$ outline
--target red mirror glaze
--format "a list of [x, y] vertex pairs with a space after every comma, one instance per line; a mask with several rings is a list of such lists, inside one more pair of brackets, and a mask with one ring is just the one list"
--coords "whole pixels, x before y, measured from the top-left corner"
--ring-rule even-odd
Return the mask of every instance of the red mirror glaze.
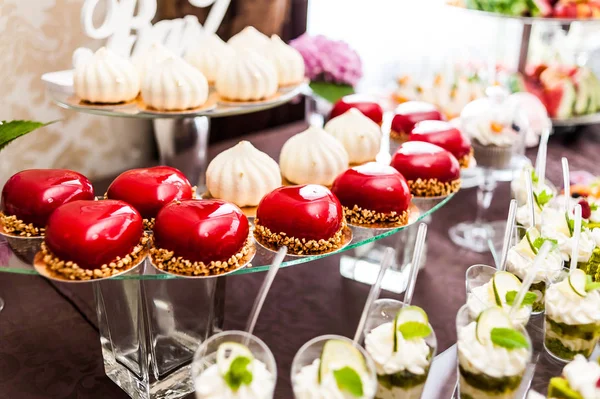
[[356, 205], [364, 209], [384, 213], [396, 212], [401, 213], [409, 208], [411, 198], [411, 194], [405, 178], [393, 167], [374, 162], [366, 164], [349, 169], [337, 177], [332, 186], [332, 191], [343, 205], [351, 209]]
[[470, 154], [471, 148], [471, 141], [464, 135], [458, 129], [448, 122], [428, 120], [417, 123], [410, 134], [409, 141], [422, 141], [434, 144], [452, 153], [458, 160]]
[[49, 249], [60, 259], [66, 261], [72, 261], [82, 268], [94, 269], [109, 263], [118, 257], [123, 257], [130, 253], [139, 242], [143, 232], [143, 221], [141, 216], [132, 206], [121, 201], [112, 200], [94, 201], [82, 200], [68, 203], [58, 208], [49, 218], [46, 232], [45, 241]]
[[2, 191], [2, 202], [1, 207], [5, 214], [16, 217], [26, 223], [31, 223], [37, 227], [45, 227], [49, 217], [55, 209], [67, 202], [78, 200], [94, 200], [94, 194], [91, 182], [81, 174], [70, 170], [60, 169], [32, 169], [22, 171], [12, 176], [6, 183]]
[[193, 195], [192, 187], [186, 177], [176, 168], [165, 166], [155, 166], [157, 167], [134, 169], [124, 172], [115, 179], [108, 188], [107, 195], [109, 199], [116, 199], [124, 201], [134, 206], [141, 214], [144, 218], [149, 219], [155, 217], [163, 206], [175, 200], [184, 200], [191, 199]]
[[381, 125], [383, 118], [383, 110], [376, 100], [371, 97], [357, 94], [344, 96], [334, 104], [329, 119], [331, 119], [342, 114], [343, 114], [351, 108], [355, 108], [376, 123]]
[[460, 178], [460, 167], [456, 158], [449, 152], [433, 144], [417, 141], [403, 143], [398, 149], [392, 158], [391, 165], [403, 175], [408, 180], [414, 181], [419, 178], [425, 180], [432, 179], [436, 179], [441, 182], [449, 182]]
[[415, 101], [409, 101], [399, 105], [395, 111], [395, 115], [392, 120], [391, 125], [391, 130], [400, 134], [410, 134], [417, 123], [426, 120], [444, 120], [442, 114], [438, 111], [434, 105], [425, 102]]
[[264, 196], [257, 209], [257, 215], [260, 225], [267, 227], [273, 234], [285, 233], [289, 236], [297, 238], [310, 240], [329, 239], [335, 235], [341, 228], [343, 219], [343, 211], [339, 201], [327, 187], [317, 185], [302, 185], [298, 186], [283, 186]]
[[249, 221], [239, 208], [233, 204], [218, 200], [186, 200], [179, 203], [175, 202], [169, 204], [162, 208], [157, 215], [153, 232], [156, 247], [173, 251], [175, 255], [193, 262], [202, 262], [207, 264], [213, 261], [226, 261], [232, 256], [241, 251], [249, 234]]

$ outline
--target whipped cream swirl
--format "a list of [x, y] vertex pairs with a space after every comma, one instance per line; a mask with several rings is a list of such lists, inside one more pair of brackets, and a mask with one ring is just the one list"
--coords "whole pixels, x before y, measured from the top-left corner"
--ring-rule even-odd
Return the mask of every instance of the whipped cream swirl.
[[[526, 183], [527, 175], [532, 173], [531, 172], [532, 165], [528, 165], [523, 168], [516, 179], [512, 180], [511, 185], [511, 190], [515, 199], [517, 200], [519, 206], [527, 204], [528, 200], [528, 193], [526, 187]], [[532, 182], [533, 184], [533, 192], [537, 195], [544, 191], [549, 194], [555, 194], [555, 190], [551, 187], [545, 182], [538, 181], [537, 183]], [[536, 203], [536, 212], [539, 208]]]
[[572, 325], [580, 325], [596, 323], [600, 323], [600, 292], [596, 290], [590, 292], [584, 297], [577, 295], [569, 285], [568, 277], [559, 283], [551, 285], [546, 291], [545, 300], [545, 309], [546, 315], [556, 322]]
[[[562, 210], [558, 210], [550, 207], [545, 207], [542, 213], [542, 236], [556, 240], [564, 260], [569, 260], [571, 256], [574, 243], [574, 239], [571, 235], [565, 214]], [[577, 261], [585, 263], [589, 261], [596, 244], [589, 229], [585, 229], [581, 232], [578, 247], [578, 256]]]
[[[522, 246], [515, 246], [510, 249], [509, 250], [507, 258], [507, 270], [523, 280], [533, 264], [536, 255], [531, 251], [524, 250]], [[563, 266], [563, 261], [562, 257], [558, 251], [551, 251], [538, 265], [538, 269], [534, 279], [534, 283], [551, 281], [555, 281], [561, 273]]]
[[214, 84], [218, 72], [228, 61], [234, 55], [234, 50], [232, 49], [215, 34], [205, 34], [196, 45], [186, 53], [185, 60], [193, 66], [200, 70], [205, 76], [210, 84]]
[[577, 392], [585, 399], [595, 399], [600, 398], [600, 388], [597, 384], [600, 379], [600, 365], [594, 361], [589, 361], [582, 355], [576, 355], [575, 359], [565, 366], [562, 373], [564, 377], [568, 382], [570, 388]]
[[247, 26], [228, 40], [227, 44], [238, 50], [250, 50], [265, 54], [271, 50], [271, 42], [268, 36], [259, 31], [255, 28], [251, 26]]
[[[530, 205], [522, 205], [517, 208], [516, 218], [515, 218], [518, 224], [526, 228], [533, 227], [531, 226]], [[542, 212], [538, 206], [534, 206], [534, 212], [535, 218], [536, 228], [541, 228], [542, 220]]]
[[325, 124], [324, 129], [339, 140], [344, 146], [349, 155], [349, 161], [353, 164], [360, 164], [375, 160], [380, 148], [382, 134], [379, 125], [355, 108], [351, 108], [346, 112], [332, 119]]
[[268, 99], [276, 94], [278, 86], [277, 72], [272, 62], [258, 53], [246, 50], [238, 50], [218, 72], [216, 78], [215, 84], [216, 90], [220, 96], [228, 100], [235, 101], [256, 101]]
[[298, 84], [304, 80], [305, 72], [305, 67], [304, 60], [301, 54], [294, 48], [285, 43], [279, 36], [273, 35], [271, 38], [271, 50], [269, 54], [269, 57], [276, 67], [279, 86], [288, 86]]
[[530, 357], [530, 352], [526, 349], [515, 349], [511, 350], [495, 345], [490, 341], [484, 344], [479, 341], [476, 336], [476, 322], [472, 322], [466, 326], [461, 328], [458, 333], [458, 351], [459, 363], [466, 371], [477, 374], [484, 374], [496, 378], [519, 375], [524, 372]]
[[[497, 305], [494, 294], [492, 280], [480, 286], [473, 288], [467, 297], [467, 306], [471, 317], [475, 319], [485, 310], [491, 307], [496, 307]], [[519, 325], [523, 326], [527, 324], [531, 313], [532, 308], [529, 306], [523, 306], [514, 314], [514, 322]], [[506, 303], [504, 297], [503, 300], [502, 307], [506, 312], [510, 311], [511, 306]]]
[[394, 344], [394, 324], [390, 322], [381, 325], [372, 330], [365, 338], [365, 349], [371, 356], [375, 362], [378, 375], [386, 375], [395, 373], [406, 370], [413, 374], [420, 375], [424, 374], [430, 362], [428, 358], [430, 353], [430, 349], [423, 338], [419, 338], [407, 340], [403, 338], [402, 334], [398, 334], [397, 351], [393, 352]]

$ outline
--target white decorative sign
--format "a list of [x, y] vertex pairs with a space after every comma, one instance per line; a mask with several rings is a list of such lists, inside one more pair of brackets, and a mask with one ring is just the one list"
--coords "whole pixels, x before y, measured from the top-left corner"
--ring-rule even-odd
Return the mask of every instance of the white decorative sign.
[[[140, 54], [154, 42], [158, 42], [164, 45], [177, 54], [183, 54], [199, 37], [203, 32], [214, 33], [220, 25], [231, 0], [188, 0], [191, 5], [201, 8], [212, 7], [203, 27], [195, 16], [189, 16], [172, 20], [162, 20], [153, 25], [151, 21], [155, 17], [157, 9], [157, 0], [92, 0], [85, 0], [81, 15], [81, 22], [86, 35], [94, 39], [106, 39], [106, 47], [117, 53], [128, 57]], [[104, 4], [105, 14], [102, 22], [97, 28], [93, 22], [93, 16], [100, 3]], [[90, 54], [90, 49], [80, 48], [74, 52], [74, 60], [85, 54]]]

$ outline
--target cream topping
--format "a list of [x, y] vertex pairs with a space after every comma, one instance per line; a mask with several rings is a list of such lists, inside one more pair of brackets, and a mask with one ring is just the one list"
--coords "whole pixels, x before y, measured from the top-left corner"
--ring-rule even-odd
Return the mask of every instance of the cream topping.
[[[569, 260], [571, 256], [574, 240], [571, 236], [565, 213], [561, 210], [559, 210], [546, 206], [542, 212], [542, 236], [556, 240], [564, 260]], [[596, 245], [589, 229], [584, 229], [580, 235], [578, 250], [578, 262], [588, 262]]]
[[185, 60], [202, 72], [211, 84], [215, 82], [218, 71], [222, 68], [233, 55], [234, 51], [222, 40], [215, 33], [204, 35], [196, 45], [186, 53]]
[[142, 83], [153, 68], [167, 58], [177, 56], [171, 50], [159, 43], [155, 42], [141, 54], [133, 56], [132, 61], [138, 71]]
[[[536, 256], [531, 250], [526, 250], [524, 245], [518, 245], [509, 249], [507, 260], [507, 270], [514, 274], [522, 280], [523, 280], [531, 267]], [[561, 273], [563, 266], [563, 261], [562, 257], [558, 251], [551, 251], [538, 265], [538, 269], [534, 279], [534, 283], [554, 281], [558, 278]], [[523, 239], [528, 247], [526, 238]]]
[[379, 125], [355, 108], [351, 108], [347, 112], [332, 119], [326, 123], [324, 129], [340, 141], [348, 153], [350, 163], [355, 164], [360, 164], [375, 160], [380, 148], [382, 134]]
[[247, 26], [241, 31], [230, 38], [227, 43], [237, 50], [247, 50], [245, 49], [261, 52], [270, 51], [271, 47], [271, 42], [268, 36], [265, 35], [252, 26]]
[[407, 340], [403, 338], [402, 334], [398, 333], [397, 351], [393, 352], [394, 344], [394, 323], [391, 322], [382, 324], [371, 331], [365, 338], [365, 349], [371, 356], [375, 362], [378, 375], [382, 375], [393, 374], [397, 372], [407, 370], [413, 374], [420, 375], [424, 374], [430, 363], [429, 357], [430, 349], [423, 338], [419, 338]]
[[[526, 228], [532, 227], [531, 225], [530, 206], [526, 204], [517, 208], [516, 219], [517, 223], [522, 226]], [[541, 228], [542, 220], [542, 211], [536, 206], [534, 206], [535, 223], [537, 228]]]
[[218, 72], [215, 80], [216, 90], [220, 96], [226, 99], [236, 101], [257, 101], [267, 99], [275, 95], [278, 87], [278, 83], [277, 72], [272, 62], [259, 54], [248, 50], [238, 50]]
[[[493, 290], [492, 282], [491, 281], [478, 287], [473, 288], [467, 297], [467, 307], [472, 318], [476, 319], [480, 313], [489, 308], [497, 306]], [[514, 314], [514, 321], [518, 324], [524, 326], [528, 322], [531, 312], [531, 306], [523, 306]], [[502, 298], [502, 307], [505, 311], [509, 312], [512, 307], [505, 302], [505, 298]]]
[[559, 283], [551, 285], [547, 290], [545, 297], [545, 309], [546, 315], [555, 321], [566, 324], [573, 325], [600, 323], [600, 292], [596, 290], [587, 293], [586, 297], [582, 297], [575, 293], [569, 285], [568, 277]]
[[576, 355], [575, 359], [566, 365], [563, 370], [563, 376], [569, 383], [570, 388], [580, 393], [581, 396], [585, 399], [596, 399], [600, 398], [600, 388], [596, 385], [600, 379], [600, 365], [594, 361], [589, 361], [582, 355]]
[[305, 73], [305, 67], [304, 60], [301, 54], [294, 48], [285, 43], [279, 36], [273, 35], [271, 38], [271, 50], [269, 54], [271, 60], [274, 64], [277, 70], [278, 82], [280, 86], [287, 86], [301, 83], [304, 79]]
[[[512, 180], [511, 184], [511, 188], [514, 198], [517, 199], [518, 205], [521, 206], [527, 204], [528, 200], [528, 193], [526, 188], [526, 184], [527, 174], [531, 174], [531, 166], [526, 166], [528, 167], [523, 168], [519, 174], [518, 178]], [[555, 194], [555, 191], [548, 185], [544, 182], [538, 181], [537, 183], [533, 183], [533, 190], [538, 196], [541, 192], [545, 191], [550, 194]], [[536, 203], [535, 209], [540, 210]]]

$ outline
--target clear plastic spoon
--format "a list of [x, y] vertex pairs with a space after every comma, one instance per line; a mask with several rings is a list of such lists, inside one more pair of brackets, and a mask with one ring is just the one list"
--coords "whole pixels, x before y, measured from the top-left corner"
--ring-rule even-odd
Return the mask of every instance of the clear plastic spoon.
[[579, 248], [579, 244], [581, 235], [582, 215], [582, 210], [580, 204], [576, 204], [574, 208], [574, 220], [573, 237], [572, 235], [573, 240], [570, 267], [571, 272], [577, 269]]
[[500, 261], [497, 265], [497, 270], [505, 270], [509, 248], [510, 238], [511, 240], [511, 234], [515, 227], [515, 220], [517, 209], [517, 199], [512, 199], [509, 206], [509, 210], [505, 230], [501, 257]]
[[543, 261], [547, 256], [550, 251], [552, 246], [550, 242], [545, 241], [538, 253], [532, 265], [529, 269], [522, 283], [521, 287], [516, 296], [512, 307], [509, 312], [509, 317], [513, 318], [512, 317], [518, 310], [521, 306], [526, 294], [531, 286], [534, 280], [538, 270], [540, 266]]
[[570, 208], [570, 180], [569, 165], [568, 161], [566, 157], [562, 157], [561, 161], [562, 165], [563, 178], [564, 194], [564, 199], [563, 208], [564, 212], [569, 212]]
[[424, 248], [424, 244], [426, 239], [427, 230], [427, 226], [425, 223], [421, 223], [419, 226], [416, 239], [412, 257], [408, 283], [405, 293], [404, 300], [404, 306], [408, 306], [411, 304], [414, 293], [416, 282]]

